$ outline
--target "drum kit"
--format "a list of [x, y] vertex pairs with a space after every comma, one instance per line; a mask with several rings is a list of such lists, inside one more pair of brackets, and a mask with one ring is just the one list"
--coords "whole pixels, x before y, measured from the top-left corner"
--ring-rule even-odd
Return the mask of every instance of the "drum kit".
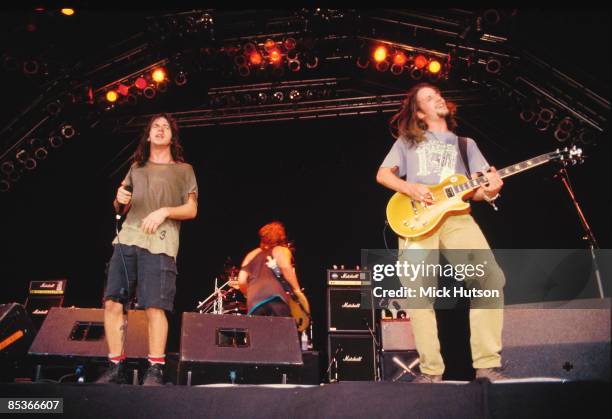
[[[224, 314], [247, 315], [247, 309], [246, 300], [239, 288], [238, 281], [238, 274], [240, 270], [238, 267], [232, 265], [228, 260], [225, 265], [223, 272], [219, 277], [215, 278], [215, 285], [213, 293], [209, 295], [205, 300], [199, 301], [196, 310], [201, 313], [216, 314]], [[217, 285], [221, 282], [221, 286]]]

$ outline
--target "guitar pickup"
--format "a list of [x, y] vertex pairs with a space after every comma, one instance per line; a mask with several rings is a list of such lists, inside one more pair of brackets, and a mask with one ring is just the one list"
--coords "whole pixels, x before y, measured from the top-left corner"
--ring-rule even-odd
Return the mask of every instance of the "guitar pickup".
[[455, 195], [454, 191], [453, 191], [451, 186], [444, 188], [446, 194], [448, 198], [451, 198], [455, 196]]

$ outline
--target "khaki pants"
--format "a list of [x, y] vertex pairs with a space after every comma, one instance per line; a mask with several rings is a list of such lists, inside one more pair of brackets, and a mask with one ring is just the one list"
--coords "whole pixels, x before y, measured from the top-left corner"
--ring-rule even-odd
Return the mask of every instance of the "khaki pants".
[[[473, 364], [473, 368], [491, 368], [501, 366], [501, 361], [503, 314], [503, 308], [470, 308], [469, 318], [471, 334], [470, 341]], [[449, 216], [433, 235], [421, 240], [412, 240], [399, 237], [399, 249], [490, 249], [485, 237], [470, 214]], [[430, 308], [417, 308], [407, 309], [410, 317], [416, 346], [420, 359], [420, 368], [423, 373], [434, 375], [441, 375], [444, 371], [444, 364], [440, 350], [435, 312], [432, 304]], [[484, 280], [484, 288], [500, 290], [503, 303], [503, 286], [506, 280], [503, 273], [497, 264], [491, 252], [488, 260], [492, 261], [487, 270], [487, 276]], [[449, 262], [453, 264], [461, 262], [450, 259], [454, 255], [450, 252]], [[399, 278], [404, 283], [405, 279]]]

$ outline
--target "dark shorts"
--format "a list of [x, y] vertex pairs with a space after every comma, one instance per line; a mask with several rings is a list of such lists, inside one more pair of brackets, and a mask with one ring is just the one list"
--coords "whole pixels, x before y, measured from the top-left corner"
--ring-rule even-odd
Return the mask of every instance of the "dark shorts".
[[[176, 290], [176, 281], [177, 271], [174, 258], [165, 254], [152, 254], [147, 250], [136, 246], [122, 245], [114, 245], [114, 251], [108, 266], [108, 273], [104, 299], [124, 303], [136, 292], [137, 308], [149, 308], [154, 307], [172, 312]], [[120, 250], [118, 246], [120, 246], [125, 260], [125, 269], [121, 256]], [[126, 268], [129, 281], [129, 288], [126, 279]]]
[[280, 298], [276, 298], [266, 303], [262, 304], [252, 311], [251, 315], [264, 316], [272, 316], [287, 317], [291, 317], [291, 312], [289, 306]]

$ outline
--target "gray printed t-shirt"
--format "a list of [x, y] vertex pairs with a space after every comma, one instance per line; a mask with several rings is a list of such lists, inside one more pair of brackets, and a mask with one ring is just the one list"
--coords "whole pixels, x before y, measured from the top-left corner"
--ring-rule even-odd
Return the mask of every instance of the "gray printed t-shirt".
[[[164, 253], [175, 258], [178, 254], [180, 221], [167, 218], [153, 234], [147, 234], [141, 228], [141, 221], [152, 212], [163, 207], [174, 207], [182, 205], [188, 202], [188, 194], [193, 193], [198, 194], [198, 187], [192, 166], [186, 163], [178, 163], [164, 164], [148, 162], [142, 167], [133, 164], [122, 183], [133, 186], [131, 206], [119, 233], [119, 238], [122, 244], [133, 245], [146, 249], [155, 254]], [[118, 243], [116, 237], [112, 244]]]
[[[430, 185], [436, 185], [452, 174], [468, 174], [462, 161], [458, 145], [458, 136], [451, 132], [438, 132], [434, 133], [426, 131], [424, 140], [414, 146], [401, 138], [397, 139], [381, 165], [381, 167], [391, 168], [395, 166], [399, 168], [399, 177], [406, 177], [406, 182]], [[484, 172], [488, 169], [489, 165], [472, 138], [467, 138], [467, 154], [470, 173]]]

